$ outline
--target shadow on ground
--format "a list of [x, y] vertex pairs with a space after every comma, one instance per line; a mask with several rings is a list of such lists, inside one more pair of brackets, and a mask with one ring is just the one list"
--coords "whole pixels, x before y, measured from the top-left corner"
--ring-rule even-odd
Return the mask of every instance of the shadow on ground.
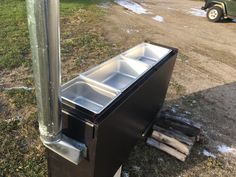
[[[195, 144], [190, 155], [184, 163], [179, 161], [168, 155], [154, 148], [148, 146], [143, 142], [139, 142], [139, 143], [131, 154], [128, 161], [124, 166], [124, 173], [128, 173], [130, 177], [155, 177], [159, 176], [164, 177], [193, 176], [236, 176], [236, 170], [234, 167], [236, 159], [232, 160], [232, 155], [229, 159], [226, 155], [219, 154], [216, 147], [220, 144], [225, 144], [228, 146], [234, 146], [236, 145], [234, 137], [236, 137], [235, 122], [236, 124], [236, 110], [235, 112], [236, 102], [235, 98], [236, 92], [236, 82], [231, 83], [187, 95], [174, 100], [166, 101], [165, 108], [167, 107], [177, 112], [184, 113], [188, 113], [188, 117], [193, 120], [202, 124], [203, 138], [202, 142]], [[204, 156], [202, 152], [204, 149], [216, 155], [216, 158]], [[171, 95], [166, 96], [171, 98]]]
[[236, 23], [236, 20], [234, 19], [235, 20], [231, 19], [225, 19], [220, 22], [221, 23]]

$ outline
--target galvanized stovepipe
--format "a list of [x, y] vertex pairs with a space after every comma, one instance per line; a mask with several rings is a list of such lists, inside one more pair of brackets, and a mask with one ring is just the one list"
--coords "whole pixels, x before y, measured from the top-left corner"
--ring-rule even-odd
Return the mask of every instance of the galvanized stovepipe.
[[60, 57], [60, 48], [59, 7], [59, 0], [27, 0], [28, 23], [30, 35], [31, 48], [32, 52], [33, 68], [37, 100], [38, 110], [38, 118], [40, 134], [40, 138], [45, 146], [73, 163], [78, 164], [82, 157], [86, 157], [86, 147], [82, 144], [62, 134], [61, 104], [60, 89], [61, 84]]

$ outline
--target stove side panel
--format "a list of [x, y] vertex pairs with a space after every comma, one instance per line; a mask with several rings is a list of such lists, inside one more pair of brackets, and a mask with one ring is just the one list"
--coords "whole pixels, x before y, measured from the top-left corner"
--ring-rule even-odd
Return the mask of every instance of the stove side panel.
[[112, 177], [119, 168], [127, 159], [132, 149], [135, 145], [138, 139], [140, 139], [145, 130], [146, 127], [155, 119], [156, 115], [160, 110], [164, 102], [168, 86], [175, 62], [176, 54], [174, 55], [161, 65], [162, 66], [157, 67], [153, 73], [145, 78], [145, 81], [140, 83], [135, 89], [125, 96], [125, 100], [119, 104], [119, 106], [114, 107], [111, 113], [99, 124], [97, 134], [97, 145], [95, 161], [95, 170], [94, 177]]

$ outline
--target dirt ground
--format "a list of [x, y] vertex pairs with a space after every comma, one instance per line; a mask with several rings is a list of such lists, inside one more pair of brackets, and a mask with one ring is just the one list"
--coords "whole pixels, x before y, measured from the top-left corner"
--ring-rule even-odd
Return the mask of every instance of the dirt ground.
[[[151, 177], [158, 176], [236, 176], [236, 156], [231, 154], [220, 154], [217, 150], [216, 146], [224, 144], [231, 147], [236, 147], [236, 131], [235, 127], [236, 119], [236, 50], [236, 23], [227, 20], [221, 23], [209, 23], [205, 17], [194, 16], [190, 14], [191, 8], [200, 8], [204, 3], [200, 1], [178, 0], [152, 0], [142, 1], [138, 1], [138, 3], [148, 11], [148, 14], [137, 14], [117, 5], [112, 6], [104, 23], [104, 35], [110, 40], [117, 43], [125, 48], [128, 48], [144, 40], [148, 40], [178, 48], [179, 54], [175, 67], [167, 97], [166, 106], [179, 111], [183, 109], [191, 112], [191, 118], [201, 123], [203, 128], [205, 142], [194, 149], [193, 153], [184, 165], [178, 162], [172, 163], [162, 159], [163, 153], [156, 155], [156, 152], [147, 149], [142, 143], [136, 147], [135, 151], [131, 156], [126, 168], [129, 172], [130, 176], [147, 176]], [[209, 158], [202, 157], [204, 148], [216, 155], [216, 159], [212, 158], [209, 163]], [[152, 18], [157, 15], [164, 18], [163, 22], [154, 21]], [[213, 164], [218, 162], [220, 165]], [[144, 156], [148, 154], [149, 158]], [[152, 156], [156, 156], [158, 160]], [[211, 164], [211, 160], [215, 161]], [[185, 165], [187, 163], [192, 165]]]
[[[190, 14], [191, 8], [200, 8], [204, 3], [200, 1], [182, 0], [137, 0], [136, 2], [148, 10], [148, 14], [137, 14], [116, 4], [109, 4], [103, 9], [107, 12], [98, 23], [93, 21], [95, 19], [89, 19], [91, 27], [83, 26], [83, 16], [73, 16], [70, 20], [62, 19], [62, 52], [63, 82], [74, 77], [80, 72], [89, 68], [120, 52], [146, 40], [150, 40], [162, 44], [171, 46], [179, 49], [179, 53], [173, 73], [168, 92], [165, 107], [177, 112], [184, 113], [190, 118], [202, 124], [203, 132], [203, 141], [194, 147], [190, 156], [187, 161], [183, 163], [176, 160], [162, 152], [150, 147], [146, 146], [144, 142], [140, 142], [134, 149], [128, 161], [123, 167], [123, 176], [126, 177], [188, 177], [192, 176], [213, 177], [219, 176], [226, 177], [232, 177], [236, 176], [236, 131], [235, 127], [236, 121], [236, 29], [236, 23], [231, 21], [225, 21], [221, 23], [209, 23], [205, 17], [194, 16]], [[0, 89], [18, 86], [24, 86], [33, 87], [32, 80], [31, 69], [22, 66], [11, 70], [4, 70], [0, 71]], [[31, 105], [26, 104], [24, 109], [19, 104], [17, 108], [8, 103], [9, 98], [4, 92], [0, 92], [0, 117], [6, 118], [8, 123], [12, 121], [8, 117], [17, 117], [17, 121], [21, 121], [23, 117], [31, 117], [27, 115], [36, 112], [35, 103]], [[226, 153], [219, 152], [217, 147], [224, 145], [232, 149]], [[39, 139], [32, 141], [37, 144], [36, 153], [41, 152], [42, 146]], [[85, 52], [87, 56], [79, 56], [79, 54], [85, 50], [87, 43], [91, 46], [91, 50]], [[84, 32], [83, 38], [76, 38], [76, 34], [89, 30], [88, 36]], [[152, 19], [157, 15], [164, 18], [164, 22], [159, 22]], [[73, 43], [77, 40], [82, 41], [85, 48], [75, 47], [79, 43]], [[204, 150], [210, 153], [214, 157], [208, 157], [203, 154]], [[100, 48], [95, 45], [102, 40], [110, 42], [100, 44]], [[39, 158], [37, 162], [39, 164], [45, 163], [45, 159]], [[35, 119], [30, 125], [37, 127]], [[83, 57], [89, 57], [90, 61], [84, 61]], [[17, 135], [17, 131], [13, 129], [13, 135]], [[3, 126], [2, 132], [8, 131]], [[39, 135], [34, 132], [33, 138]], [[29, 151], [34, 145], [27, 147]], [[92, 15], [86, 12], [84, 16]], [[97, 55], [92, 58], [93, 52]], [[28, 145], [33, 144], [29, 140]], [[23, 150], [22, 154], [28, 152]], [[12, 92], [11, 95], [18, 95]], [[94, 59], [99, 56], [99, 60]], [[79, 57], [79, 66], [77, 63]], [[31, 168], [30, 164], [27, 170]], [[28, 102], [27, 98], [24, 103]], [[0, 147], [4, 148], [4, 144]], [[44, 164], [42, 168], [46, 168]]]

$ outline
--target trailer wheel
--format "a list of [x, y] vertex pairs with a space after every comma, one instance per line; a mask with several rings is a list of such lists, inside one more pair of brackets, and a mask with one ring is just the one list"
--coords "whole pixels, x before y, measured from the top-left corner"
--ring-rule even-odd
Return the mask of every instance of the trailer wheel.
[[223, 11], [221, 7], [217, 6], [214, 6], [210, 8], [207, 12], [207, 16], [208, 20], [212, 22], [216, 22], [220, 21], [223, 16]]

